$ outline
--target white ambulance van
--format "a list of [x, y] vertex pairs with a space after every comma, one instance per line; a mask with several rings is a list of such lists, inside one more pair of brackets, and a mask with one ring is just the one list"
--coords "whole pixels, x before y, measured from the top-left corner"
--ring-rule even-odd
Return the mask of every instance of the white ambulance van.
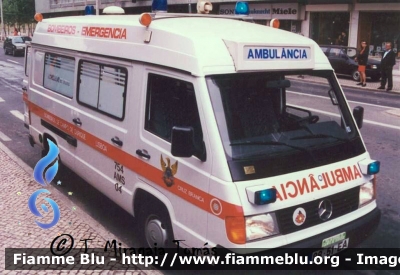
[[375, 174], [379, 172], [379, 162], [371, 159], [360, 134], [363, 110], [356, 107], [352, 113], [329, 61], [314, 41], [297, 34], [249, 22], [247, 17], [198, 14], [147, 13], [140, 15], [109, 15], [68, 17], [45, 19], [38, 23], [29, 51], [28, 80], [24, 101], [31, 143], [42, 147], [46, 154], [49, 139], [59, 146], [61, 162], [139, 220], [141, 230], [131, 234], [139, 234], [147, 246], [168, 247], [180, 240], [180, 247], [222, 247], [230, 249], [250, 248], [253, 252], [276, 248], [313, 247], [316, 251], [355, 246], [373, 232], [379, 223], [380, 212], [377, 207]]

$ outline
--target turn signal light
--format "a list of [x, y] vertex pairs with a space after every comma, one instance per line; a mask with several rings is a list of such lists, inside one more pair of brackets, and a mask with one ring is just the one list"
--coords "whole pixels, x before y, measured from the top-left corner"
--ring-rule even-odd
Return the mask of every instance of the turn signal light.
[[38, 22], [42, 22], [43, 18], [43, 15], [41, 13], [37, 13], [34, 15], [34, 19]]
[[233, 243], [238, 244], [245, 244], [246, 242], [245, 218], [243, 216], [239, 217], [235, 217], [229, 216], [225, 218], [225, 220], [226, 232], [229, 240]]
[[148, 13], [142, 13], [139, 18], [139, 20], [140, 24], [147, 27], [151, 24], [152, 20], [152, 18], [150, 14]]
[[274, 20], [273, 18], [270, 22], [270, 26], [274, 28], [278, 28], [280, 27], [280, 23], [279, 19], [274, 18]]

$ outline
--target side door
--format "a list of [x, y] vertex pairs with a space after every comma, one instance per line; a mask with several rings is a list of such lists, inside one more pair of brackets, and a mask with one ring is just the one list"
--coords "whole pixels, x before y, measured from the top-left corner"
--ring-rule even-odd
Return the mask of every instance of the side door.
[[126, 153], [126, 148], [132, 145], [133, 140], [128, 124], [129, 110], [127, 101], [131, 95], [128, 88], [129, 80], [133, 70], [131, 63], [107, 58], [103, 58], [85, 55], [81, 55], [77, 65], [77, 92], [75, 106], [70, 115], [70, 122], [73, 126], [74, 137], [77, 139], [75, 172], [128, 212], [132, 214], [132, 192], [136, 175], [134, 171], [126, 167], [130, 160]]
[[[196, 94], [200, 92], [196, 87], [196, 78], [188, 74], [153, 68], [145, 67], [144, 72], [143, 93], [140, 99], [141, 104], [139, 130], [136, 154], [145, 168], [138, 172], [138, 180], [160, 192], [167, 201], [167, 207], [172, 224], [174, 238], [180, 240], [182, 245], [189, 245], [193, 247], [203, 247], [206, 239], [207, 223], [207, 211], [210, 207], [208, 197], [209, 181], [212, 165], [212, 161], [206, 151], [210, 149], [207, 145], [204, 119], [199, 98]], [[196, 149], [196, 154], [188, 158], [176, 157], [171, 154], [171, 135], [173, 126], [182, 127], [192, 127], [194, 134], [194, 141]]]

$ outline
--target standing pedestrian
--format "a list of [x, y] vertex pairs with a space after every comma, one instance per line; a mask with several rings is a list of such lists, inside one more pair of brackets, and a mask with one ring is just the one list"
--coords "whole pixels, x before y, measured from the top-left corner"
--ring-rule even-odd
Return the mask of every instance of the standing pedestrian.
[[388, 82], [388, 85], [386, 90], [388, 91], [392, 90], [393, 86], [393, 78], [392, 73], [393, 67], [396, 63], [395, 58], [395, 54], [393, 50], [392, 49], [392, 43], [390, 42], [386, 42], [386, 50], [382, 57], [381, 62], [381, 83], [380, 87], [377, 88], [380, 89], [385, 89], [386, 82]]
[[348, 46], [348, 38], [346, 33], [345, 32], [341, 32], [341, 33], [338, 37], [336, 41], [336, 43], [337, 45]]
[[361, 49], [356, 58], [355, 61], [358, 62], [358, 70], [360, 73], [360, 82], [356, 84], [361, 86], [364, 87], [366, 86], [366, 76], [365, 71], [368, 60], [369, 51], [369, 47], [368, 47], [366, 42], [362, 40], [361, 45]]

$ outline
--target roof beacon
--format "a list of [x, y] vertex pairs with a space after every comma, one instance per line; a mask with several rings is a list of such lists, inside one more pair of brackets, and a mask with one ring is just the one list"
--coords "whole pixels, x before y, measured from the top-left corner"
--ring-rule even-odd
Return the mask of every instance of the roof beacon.
[[87, 15], [95, 15], [95, 10], [93, 5], [88, 5], [86, 6], [85, 7], [84, 14]]
[[116, 6], [110, 6], [103, 9], [103, 14], [111, 15], [112, 14], [125, 14], [125, 12], [123, 8]]
[[247, 2], [244, 2], [238, 1], [236, 4], [234, 12], [235, 12], [235, 15], [245, 16], [249, 15], [249, 6]]
[[34, 17], [34, 19], [38, 22], [42, 22], [43, 18], [43, 15], [40, 13], [36, 13]]
[[197, 4], [197, 12], [201, 14], [208, 14], [211, 10], [212, 12], [212, 4], [208, 1], [203, 1], [199, 0]]
[[275, 18], [270, 21], [270, 26], [274, 28], [278, 28], [280, 27], [280, 23], [279, 19]]
[[167, 12], [167, 8], [168, 4], [167, 5], [167, 0], [153, 0], [152, 5], [152, 12]]

